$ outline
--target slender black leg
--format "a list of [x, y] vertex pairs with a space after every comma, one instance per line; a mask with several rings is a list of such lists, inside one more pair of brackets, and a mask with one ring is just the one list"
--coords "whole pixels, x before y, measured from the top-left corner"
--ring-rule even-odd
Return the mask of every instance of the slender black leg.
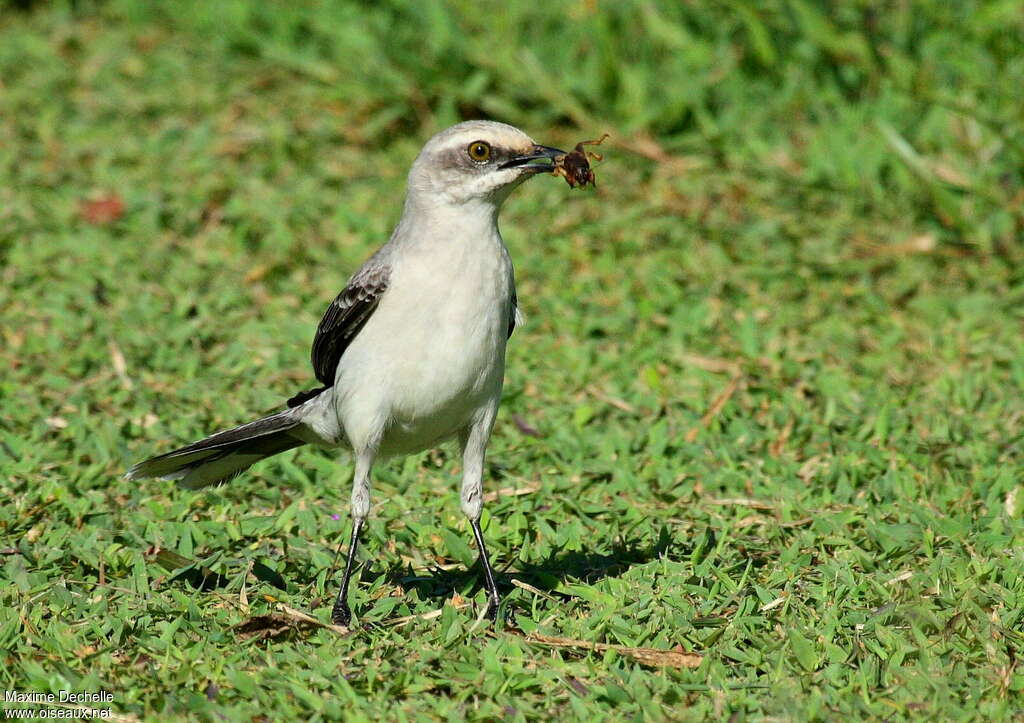
[[356, 551], [358, 544], [359, 535], [363, 522], [361, 518], [355, 517], [353, 521], [352, 533], [343, 580], [332, 610], [332, 622], [338, 625], [348, 626], [351, 621], [351, 611], [347, 600], [349, 584], [353, 569]]
[[487, 615], [492, 620], [496, 619], [500, 600], [493, 571], [486, 548], [478, 520], [471, 520], [471, 524], [478, 548], [481, 562], [484, 569], [485, 581], [485, 587], [488, 593], [488, 604]]

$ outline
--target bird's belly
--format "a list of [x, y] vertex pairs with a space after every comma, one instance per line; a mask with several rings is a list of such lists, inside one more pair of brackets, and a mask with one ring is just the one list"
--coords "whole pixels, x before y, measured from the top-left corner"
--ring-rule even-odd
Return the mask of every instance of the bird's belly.
[[498, 321], [494, 309], [471, 315], [452, 310], [445, 319], [430, 313], [421, 328], [424, 332], [407, 339], [407, 356], [395, 366], [389, 389], [390, 421], [381, 442], [381, 451], [385, 453], [402, 453], [427, 448], [447, 438], [467, 425], [476, 411], [500, 396], [503, 378], [505, 343], [504, 335], [497, 333]]
[[360, 439], [372, 440], [375, 434], [379, 452], [386, 455], [411, 453], [435, 446], [468, 425], [479, 410], [498, 401], [502, 388], [510, 293], [492, 277], [473, 283], [464, 282], [447, 286], [444, 293], [413, 303], [399, 292], [381, 304], [340, 361], [338, 381], [341, 405], [339, 417], [350, 440], [357, 446]]

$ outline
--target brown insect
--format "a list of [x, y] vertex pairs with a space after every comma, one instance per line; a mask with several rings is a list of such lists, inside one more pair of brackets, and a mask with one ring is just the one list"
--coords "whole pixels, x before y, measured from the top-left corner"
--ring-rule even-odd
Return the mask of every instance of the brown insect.
[[596, 186], [595, 175], [590, 166], [590, 159], [600, 161], [604, 158], [597, 153], [585, 151], [583, 145], [600, 145], [608, 136], [607, 132], [599, 139], [582, 141], [575, 146], [575, 150], [554, 159], [554, 167], [552, 171], [554, 175], [564, 177], [570, 188], [581, 187], [588, 185]]

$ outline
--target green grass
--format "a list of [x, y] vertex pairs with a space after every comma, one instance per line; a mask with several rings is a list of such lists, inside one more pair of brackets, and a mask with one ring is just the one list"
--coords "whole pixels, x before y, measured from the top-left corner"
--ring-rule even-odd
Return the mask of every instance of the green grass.
[[[1017, 1], [948, 3], [682, 3], [411, 4], [123, 3], [0, 4], [0, 493], [0, 683], [23, 692], [109, 690], [115, 712], [133, 718], [407, 719], [1007, 719], [1024, 715], [1024, 464], [1024, 115], [1024, 20]], [[364, 629], [347, 636], [308, 626], [271, 641], [247, 639], [232, 627], [284, 604], [328, 620], [334, 547], [346, 534], [350, 459], [307, 448], [279, 456], [218, 491], [188, 493], [163, 482], [125, 483], [119, 476], [130, 463], [267, 411], [313, 380], [306, 353], [322, 309], [396, 222], [406, 169], [424, 139], [450, 122], [483, 115], [513, 122], [552, 146], [611, 133], [595, 194], [543, 177], [518, 190], [502, 214], [528, 324], [512, 337], [504, 403], [489, 451], [489, 490], [517, 490], [487, 505], [486, 534], [521, 631], [474, 628], [475, 611], [445, 601], [483, 601], [448, 449], [379, 465], [354, 606]], [[702, 654], [698, 669], [648, 666], [621, 650], [546, 646], [544, 637]], [[109, 223], [88, 223], [83, 202], [119, 196], [125, 214]], [[167, 570], [159, 547], [214, 573]]]

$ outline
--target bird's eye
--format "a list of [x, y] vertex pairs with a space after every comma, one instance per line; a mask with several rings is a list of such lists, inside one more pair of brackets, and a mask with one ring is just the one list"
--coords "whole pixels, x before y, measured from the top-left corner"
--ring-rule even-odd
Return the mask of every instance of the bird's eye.
[[491, 156], [492, 149], [490, 145], [483, 141], [475, 141], [469, 145], [467, 150], [468, 154], [472, 160], [479, 163], [486, 162]]

